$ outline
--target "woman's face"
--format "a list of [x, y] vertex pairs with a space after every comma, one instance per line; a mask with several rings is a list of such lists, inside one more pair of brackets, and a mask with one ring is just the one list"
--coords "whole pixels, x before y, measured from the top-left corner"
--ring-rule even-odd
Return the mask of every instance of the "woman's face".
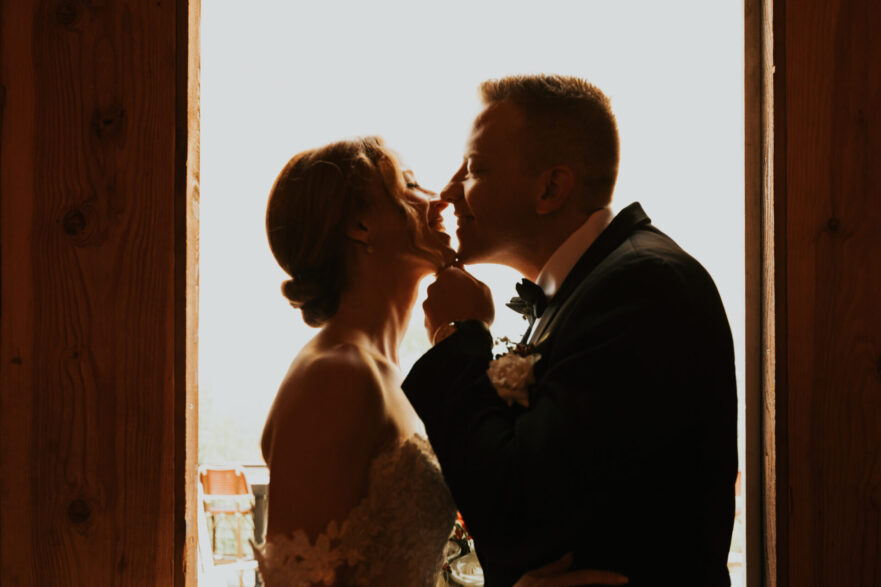
[[414, 211], [414, 224], [410, 227], [414, 244], [428, 254], [428, 259], [434, 263], [434, 270], [450, 264], [455, 260], [455, 252], [450, 246], [450, 238], [445, 229], [441, 212], [448, 204], [440, 199], [438, 194], [424, 188], [418, 184], [412, 171], [406, 169], [402, 174], [405, 189], [401, 196], [401, 203]]
[[445, 232], [441, 212], [448, 205], [439, 199], [437, 194], [422, 187], [418, 184], [412, 171], [400, 168], [395, 160], [390, 169], [382, 169], [387, 190], [393, 195], [392, 206], [378, 206], [377, 211], [387, 222], [380, 221], [382, 235], [376, 236], [387, 242], [389, 251], [396, 257], [402, 256], [423, 267], [428, 272], [435, 271], [454, 262], [456, 253], [450, 246], [450, 236]]

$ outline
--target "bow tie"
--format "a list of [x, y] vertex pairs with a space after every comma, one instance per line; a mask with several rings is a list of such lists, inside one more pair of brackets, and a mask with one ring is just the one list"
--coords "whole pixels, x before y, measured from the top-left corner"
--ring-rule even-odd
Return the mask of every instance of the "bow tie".
[[506, 305], [508, 307], [524, 316], [524, 319], [528, 320], [529, 326], [521, 342], [525, 344], [528, 339], [536, 320], [541, 317], [547, 305], [547, 298], [542, 288], [530, 280], [523, 278], [515, 287], [519, 295], [512, 298]]

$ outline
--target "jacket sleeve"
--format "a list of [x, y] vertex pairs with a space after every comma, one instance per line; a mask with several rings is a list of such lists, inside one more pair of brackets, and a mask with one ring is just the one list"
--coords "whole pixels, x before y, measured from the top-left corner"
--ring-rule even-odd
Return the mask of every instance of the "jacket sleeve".
[[601, 516], [611, 493], [638, 475], [642, 462], [667, 449], [661, 425], [676, 427], [685, 400], [659, 391], [659, 387], [674, 392], [682, 369], [669, 357], [684, 354], [678, 339], [688, 336], [681, 312], [670, 305], [670, 296], [645, 294], [642, 285], [634, 282], [630, 295], [593, 298], [595, 312], [581, 312], [557, 330], [553, 360], [543, 367], [531, 391], [531, 406], [525, 410], [509, 408], [497, 395], [485, 372], [491, 357], [491, 335], [479, 322], [461, 323], [459, 330], [429, 351], [414, 366], [402, 387], [422, 420], [455, 500], [477, 542], [482, 554], [520, 560], [525, 571], [560, 556], [575, 534]]

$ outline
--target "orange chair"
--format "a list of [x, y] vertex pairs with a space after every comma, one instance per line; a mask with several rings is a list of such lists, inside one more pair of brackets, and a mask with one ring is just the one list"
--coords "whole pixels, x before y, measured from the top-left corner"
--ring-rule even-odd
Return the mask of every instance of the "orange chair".
[[205, 510], [212, 518], [211, 532], [212, 538], [212, 553], [216, 552], [216, 524], [215, 515], [232, 515], [236, 517], [237, 558], [241, 560], [244, 556], [242, 537], [242, 527], [244, 516], [253, 513], [253, 499], [251, 491], [243, 471], [236, 467], [214, 467], [204, 466], [199, 469], [200, 481], [204, 491], [204, 504]]

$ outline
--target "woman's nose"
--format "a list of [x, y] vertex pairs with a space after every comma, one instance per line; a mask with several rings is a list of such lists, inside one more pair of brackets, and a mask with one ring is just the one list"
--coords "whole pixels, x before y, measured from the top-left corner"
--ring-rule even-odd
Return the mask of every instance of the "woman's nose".
[[441, 199], [435, 199], [430, 202], [430, 211], [435, 214], [438, 214], [446, 208], [449, 204], [448, 202]]

